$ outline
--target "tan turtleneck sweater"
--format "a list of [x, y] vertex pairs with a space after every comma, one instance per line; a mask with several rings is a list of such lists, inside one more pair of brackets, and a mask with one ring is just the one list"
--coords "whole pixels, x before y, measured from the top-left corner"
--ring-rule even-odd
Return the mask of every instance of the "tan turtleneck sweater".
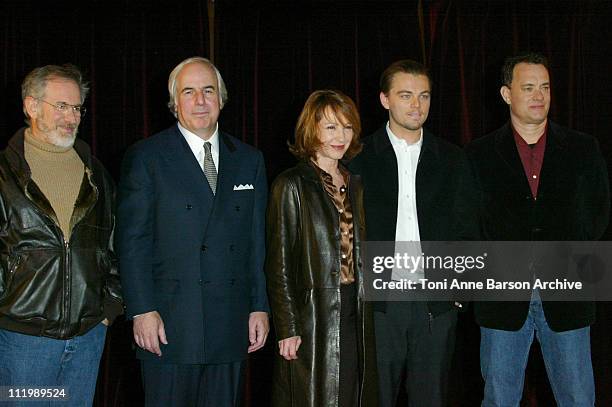
[[85, 170], [84, 164], [72, 146], [67, 148], [52, 145], [33, 137], [29, 128], [25, 133], [24, 152], [26, 160], [31, 170], [31, 176], [33, 180], [48, 200], [56, 215], [66, 241], [70, 240], [70, 221], [83, 179]]

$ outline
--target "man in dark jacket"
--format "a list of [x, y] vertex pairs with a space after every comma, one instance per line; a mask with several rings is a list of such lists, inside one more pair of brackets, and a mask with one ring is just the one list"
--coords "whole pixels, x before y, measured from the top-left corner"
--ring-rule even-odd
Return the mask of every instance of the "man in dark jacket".
[[[469, 203], [471, 178], [467, 161], [460, 148], [437, 137], [422, 128], [430, 108], [431, 79], [427, 69], [419, 63], [409, 60], [401, 60], [390, 65], [382, 74], [380, 84], [380, 102], [390, 112], [387, 125], [365, 139], [363, 151], [351, 163], [350, 168], [363, 178], [367, 241], [403, 242], [472, 240], [477, 238], [477, 222]], [[394, 407], [402, 384], [401, 378], [406, 375], [405, 385], [411, 406], [445, 406], [448, 372], [454, 348], [457, 311], [461, 304], [450, 302], [392, 302], [377, 302], [374, 307], [375, 328], [381, 407]]]
[[262, 153], [219, 129], [218, 118], [227, 98], [227, 91], [220, 72], [208, 59], [194, 56], [179, 63], [169, 75], [169, 108], [178, 121], [169, 128], [136, 144], [125, 154], [119, 187], [117, 240], [128, 315], [134, 317], [133, 332], [142, 366], [146, 406], [205, 406], [226, 407], [239, 405], [242, 397], [247, 354], [263, 347], [269, 330], [265, 277], [263, 271], [265, 210], [267, 199], [266, 175]]
[[[547, 60], [540, 54], [527, 54], [507, 59], [502, 70], [501, 96], [510, 109], [510, 123], [469, 145], [467, 152], [475, 174], [481, 200], [480, 209], [483, 239], [495, 241], [579, 241], [600, 239], [608, 224], [609, 212], [609, 190], [606, 166], [596, 140], [591, 136], [561, 127], [547, 119], [550, 102], [550, 84]], [[566, 302], [546, 302], [546, 291], [533, 290], [530, 302], [478, 302], [474, 307], [476, 320], [481, 327], [481, 370], [485, 383], [484, 406], [518, 406], [522, 395], [524, 375], [530, 348], [535, 334], [539, 341], [552, 389], [558, 406], [593, 406], [595, 394], [590, 351], [590, 324], [594, 322], [595, 308], [593, 303]]]
[[[0, 155], [0, 384], [7, 386], [0, 395], [0, 399], [6, 400], [19, 395], [15, 389], [25, 389], [26, 400], [31, 396], [58, 399], [68, 398], [71, 406], [91, 405], [107, 326], [123, 309], [112, 247], [114, 186], [104, 168], [91, 154], [88, 146], [76, 138], [78, 127], [86, 109], [82, 105], [88, 89], [78, 69], [71, 65], [58, 66], [50, 65], [34, 69], [25, 79], [22, 85], [23, 108], [29, 127], [19, 130], [10, 140], [7, 148]], [[39, 389], [47, 389], [44, 396]]]

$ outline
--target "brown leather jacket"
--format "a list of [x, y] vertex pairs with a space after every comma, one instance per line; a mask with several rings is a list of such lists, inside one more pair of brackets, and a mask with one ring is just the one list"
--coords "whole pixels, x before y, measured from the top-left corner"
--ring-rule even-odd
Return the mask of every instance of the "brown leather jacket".
[[[311, 166], [303, 162], [279, 175], [272, 186], [267, 216], [267, 250], [266, 269], [269, 297], [277, 340], [300, 335], [302, 340], [297, 360], [287, 361], [277, 354], [273, 379], [272, 406], [336, 407], [338, 402], [339, 380], [340, 281], [340, 242], [339, 219], [337, 211], [324, 189], [319, 177]], [[362, 197], [363, 193], [359, 177], [352, 175], [349, 187], [349, 192], [353, 213], [355, 274], [359, 281], [358, 296], [360, 371], [360, 406], [377, 406], [377, 381], [373, 323], [370, 305], [362, 300], [363, 294], [360, 243], [364, 236], [364, 226]]]
[[0, 153], [0, 328], [26, 334], [65, 339], [83, 334], [106, 318], [111, 320], [123, 311], [119, 279], [112, 247], [114, 184], [100, 163], [90, 154], [89, 147], [83, 142], [77, 139], [74, 148], [85, 164], [86, 172], [75, 206], [71, 221], [72, 233], [69, 242], [65, 241], [55, 214], [48, 201], [32, 180], [30, 171], [24, 156], [24, 137], [22, 128], [9, 142], [7, 149]]

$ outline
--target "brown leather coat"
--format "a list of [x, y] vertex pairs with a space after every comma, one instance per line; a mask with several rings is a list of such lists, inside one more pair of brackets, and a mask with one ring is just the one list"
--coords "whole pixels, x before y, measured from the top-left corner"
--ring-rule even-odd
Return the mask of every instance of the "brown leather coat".
[[[266, 269], [269, 297], [277, 340], [298, 336], [302, 339], [297, 360], [287, 361], [277, 354], [273, 379], [272, 406], [334, 407], [338, 405], [339, 380], [340, 281], [340, 237], [338, 213], [314, 169], [306, 163], [300, 163], [295, 167], [284, 172], [276, 179], [272, 186], [267, 216], [267, 252]], [[377, 406], [377, 378], [372, 316], [369, 304], [362, 301], [363, 294], [360, 243], [364, 236], [364, 226], [362, 196], [362, 187], [358, 176], [352, 175], [349, 187], [349, 192], [353, 213], [355, 274], [359, 281], [358, 294], [360, 377], [360, 406]]]
[[0, 153], [0, 328], [25, 334], [65, 339], [84, 334], [106, 318], [111, 321], [123, 311], [121, 290], [112, 243], [113, 219], [114, 184], [99, 161], [92, 156], [88, 146], [77, 138], [74, 148], [87, 168], [71, 219], [72, 233], [68, 242], [63, 235], [56, 216], [47, 199], [31, 178], [31, 173], [24, 155], [24, 129], [20, 129], [10, 140], [7, 149]]

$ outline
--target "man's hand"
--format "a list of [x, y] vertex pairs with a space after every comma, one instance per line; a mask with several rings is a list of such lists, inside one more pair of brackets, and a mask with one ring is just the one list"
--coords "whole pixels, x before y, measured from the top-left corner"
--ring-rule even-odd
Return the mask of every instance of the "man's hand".
[[297, 352], [300, 346], [301, 342], [301, 337], [299, 336], [289, 337], [278, 342], [279, 346], [279, 351], [280, 355], [284, 357], [288, 361], [298, 359]]
[[267, 336], [269, 332], [269, 326], [268, 317], [266, 312], [251, 312], [249, 318], [249, 337], [250, 345], [248, 348], [248, 353], [256, 351], [264, 346]]
[[164, 325], [161, 317], [157, 311], [152, 311], [134, 317], [133, 326], [134, 340], [138, 346], [161, 357], [162, 354], [159, 343], [168, 344], [165, 333]]
[[109, 321], [106, 317], [101, 323], [106, 326], [108, 327], [109, 325]]

